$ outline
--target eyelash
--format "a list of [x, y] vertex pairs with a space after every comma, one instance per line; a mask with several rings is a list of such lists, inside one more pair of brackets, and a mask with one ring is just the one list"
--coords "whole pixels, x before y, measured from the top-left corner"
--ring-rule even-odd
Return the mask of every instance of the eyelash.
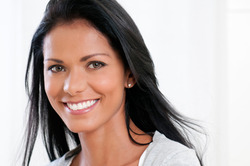
[[[88, 63], [87, 66], [89, 69], [94, 69], [95, 70], [100, 68], [106, 66], [106, 64], [102, 62], [98, 61], [92, 61]], [[94, 67], [90, 67], [92, 64], [93, 66]], [[97, 67], [93, 65], [95, 65], [96, 65], [97, 63]]]
[[[57, 72], [65, 71], [64, 67], [60, 65], [53, 65], [49, 67], [48, 70], [54, 73], [59, 73]], [[62, 71], [54, 71], [56, 68], [57, 70], [59, 66], [61, 69], [60, 70]], [[54, 70], [53, 69], [54, 67]]]
[[[106, 64], [102, 62], [98, 61], [92, 61], [87, 64], [87, 68], [90, 69], [96, 70], [102, 67], [106, 66]], [[62, 72], [66, 70], [65, 69], [64, 66], [60, 65], [53, 65], [49, 67], [48, 70], [54, 73]], [[54, 71], [58, 69], [61, 71]], [[89, 67], [92, 65], [93, 65], [93, 67]], [[94, 66], [95, 65], [97, 66]]]

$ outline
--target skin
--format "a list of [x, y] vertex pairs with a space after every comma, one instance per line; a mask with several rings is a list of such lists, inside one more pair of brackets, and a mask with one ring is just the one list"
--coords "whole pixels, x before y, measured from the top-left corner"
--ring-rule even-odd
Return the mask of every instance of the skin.
[[[133, 143], [128, 136], [125, 120], [125, 88], [129, 88], [128, 83], [134, 85], [135, 81], [129, 70], [125, 70], [123, 63], [118, 54], [109, 44], [105, 36], [95, 29], [85, 20], [76, 20], [67, 24], [62, 24], [58, 25], [47, 34], [44, 40], [43, 52], [44, 54], [44, 75], [45, 91], [52, 106], [57, 113], [62, 119], [68, 128], [73, 132], [78, 133], [80, 139], [82, 150], [74, 159], [72, 163], [73, 166], [77, 165], [94, 166], [104, 165], [133, 166], [138, 165], [139, 159], [141, 155], [148, 146], [141, 146]], [[96, 102], [91, 108], [84, 109], [83, 113], [77, 114], [71, 113], [74, 112], [67, 104], [79, 103], [79, 102], [95, 100]], [[146, 143], [150, 142], [152, 138], [147, 135], [136, 135], [131, 133], [134, 139], [141, 143]], [[136, 127], [131, 120], [130, 126], [136, 133], [144, 134], [140, 129]]]

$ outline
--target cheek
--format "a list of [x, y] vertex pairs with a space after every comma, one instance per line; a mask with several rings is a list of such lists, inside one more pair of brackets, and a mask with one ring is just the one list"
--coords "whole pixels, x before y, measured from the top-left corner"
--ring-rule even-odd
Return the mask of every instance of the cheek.
[[99, 74], [101, 75], [95, 76], [96, 77], [92, 80], [91, 78], [91, 82], [90, 85], [92, 85], [92, 88], [100, 92], [107, 93], [113, 93], [121, 91], [125, 90], [124, 89], [125, 80], [124, 75], [122, 71], [120, 72], [112, 72], [108, 71], [110, 72]]
[[60, 92], [61, 87], [60, 82], [58, 79], [53, 78], [48, 75], [45, 75], [44, 77], [44, 81], [45, 91], [49, 99], [49, 100], [54, 99], [57, 97]]

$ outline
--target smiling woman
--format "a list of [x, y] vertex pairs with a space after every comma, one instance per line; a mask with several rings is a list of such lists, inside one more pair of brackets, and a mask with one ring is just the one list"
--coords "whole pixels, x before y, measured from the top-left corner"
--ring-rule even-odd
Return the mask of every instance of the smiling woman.
[[[30, 159], [38, 130], [38, 126], [41, 125], [42, 134], [47, 152], [51, 161], [50, 165], [66, 166], [73, 165], [125, 165], [129, 166], [142, 165], [190, 165], [194, 166], [203, 165], [202, 160], [194, 145], [189, 138], [190, 134], [186, 134], [197, 126], [174, 110], [158, 89], [152, 60], [139, 31], [133, 21], [123, 8], [114, 0], [51, 0], [48, 5], [43, 19], [33, 37], [28, 63], [26, 77], [26, 86], [29, 91], [30, 111], [26, 140], [26, 147], [24, 156], [23, 165], [29, 165]], [[70, 150], [69, 145], [73, 141], [76, 145], [75, 149]], [[28, 81], [30, 69], [32, 82], [31, 88]]]
[[105, 37], [94, 28], [90, 26], [86, 20], [74, 20], [71, 24], [67, 24], [55, 27], [51, 32], [47, 34], [44, 40], [43, 52], [44, 62], [44, 75], [45, 91], [52, 106], [70, 130], [76, 133], [98, 130], [103, 131], [108, 131], [114, 126], [118, 127], [117, 121], [123, 124], [123, 128], [127, 129], [124, 122], [125, 102], [125, 88], [128, 83], [133, 83], [133, 79], [129, 70], [125, 71], [123, 64], [117, 53], [111, 47]]

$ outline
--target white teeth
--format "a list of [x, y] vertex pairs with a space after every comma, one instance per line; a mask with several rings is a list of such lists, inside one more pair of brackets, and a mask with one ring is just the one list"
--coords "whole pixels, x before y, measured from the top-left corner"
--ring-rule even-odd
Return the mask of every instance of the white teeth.
[[75, 104], [73, 104], [72, 109], [75, 110], [77, 109], [77, 105]]
[[78, 103], [77, 106], [79, 109], [83, 109], [83, 107], [81, 103]]
[[87, 107], [89, 107], [91, 105], [89, 100], [88, 102], [87, 100]]
[[86, 108], [87, 106], [85, 101], [82, 105], [83, 105], [83, 108]]
[[67, 105], [70, 109], [74, 110], [78, 110], [85, 109], [92, 106], [93, 105], [98, 101], [96, 100], [90, 100], [85, 102], [74, 104], [67, 103]]

